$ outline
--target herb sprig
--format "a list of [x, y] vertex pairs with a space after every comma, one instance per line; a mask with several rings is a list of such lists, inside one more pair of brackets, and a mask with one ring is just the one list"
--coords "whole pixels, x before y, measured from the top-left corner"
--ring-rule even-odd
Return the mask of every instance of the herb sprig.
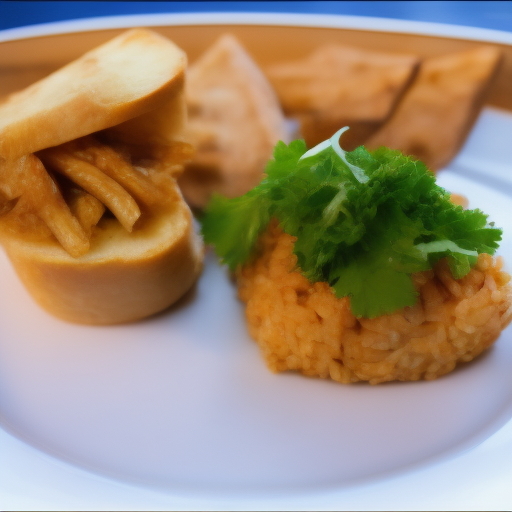
[[351, 296], [351, 310], [355, 315], [369, 318], [392, 312], [415, 303], [417, 296], [411, 277], [412, 273], [432, 268], [439, 259], [446, 257], [453, 277], [460, 280], [476, 262], [479, 253], [494, 253], [501, 238], [501, 230], [495, 227], [480, 210], [466, 210], [452, 203], [448, 192], [436, 184], [435, 177], [424, 164], [391, 149], [383, 148], [370, 152], [363, 147], [345, 153], [338, 145], [340, 130], [333, 138], [308, 151], [303, 140], [294, 141], [289, 146], [279, 141], [274, 150], [274, 159], [267, 164], [265, 177], [259, 185], [241, 197], [230, 199], [217, 195], [213, 197], [202, 219], [202, 232], [206, 242], [213, 245], [222, 262], [234, 270], [248, 260], [260, 235], [267, 227], [271, 218], [276, 218], [284, 231], [297, 238], [294, 248], [300, 270], [309, 280], [329, 282], [337, 297]]

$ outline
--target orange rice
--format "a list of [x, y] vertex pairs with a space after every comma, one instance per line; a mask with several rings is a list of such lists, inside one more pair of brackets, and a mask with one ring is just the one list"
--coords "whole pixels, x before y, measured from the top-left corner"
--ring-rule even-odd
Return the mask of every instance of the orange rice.
[[274, 372], [296, 370], [308, 376], [328, 378], [344, 383], [368, 381], [372, 384], [395, 380], [408, 381], [423, 379], [432, 380], [453, 370], [458, 363], [470, 361], [492, 345], [512, 318], [512, 296], [509, 282], [510, 276], [501, 270], [502, 260], [485, 254], [479, 256], [477, 265], [462, 280], [454, 280], [444, 259], [433, 270], [414, 274], [413, 279], [420, 296], [415, 306], [373, 319], [356, 318], [350, 310], [349, 298], [337, 299], [328, 284], [323, 282], [312, 283], [296, 269], [297, 259], [293, 252], [294, 238], [284, 232], [273, 222], [267, 231], [260, 239], [256, 258], [239, 270], [237, 276], [240, 298], [247, 303], [246, 313], [250, 334], [258, 343], [268, 366]]

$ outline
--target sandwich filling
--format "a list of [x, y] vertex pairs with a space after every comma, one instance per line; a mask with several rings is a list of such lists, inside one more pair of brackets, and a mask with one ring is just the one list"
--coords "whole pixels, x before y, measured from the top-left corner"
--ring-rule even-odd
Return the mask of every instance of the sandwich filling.
[[5, 234], [15, 235], [28, 240], [55, 240], [74, 258], [88, 253], [96, 228], [103, 220], [114, 217], [128, 233], [143, 227], [145, 220], [160, 213], [172, 196], [165, 193], [165, 181], [173, 180], [182, 172], [184, 163], [191, 157], [192, 149], [189, 144], [177, 141], [165, 146], [151, 145], [139, 146], [117, 142], [109, 137], [107, 132], [101, 132], [31, 154], [10, 162], [3, 163], [0, 181], [0, 210], [1, 228]]

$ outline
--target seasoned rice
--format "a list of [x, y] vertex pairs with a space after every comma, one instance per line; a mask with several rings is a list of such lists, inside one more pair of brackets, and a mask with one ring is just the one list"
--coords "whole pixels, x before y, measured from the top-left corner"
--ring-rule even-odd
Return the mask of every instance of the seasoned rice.
[[257, 257], [244, 266], [237, 275], [240, 298], [247, 303], [246, 314], [250, 334], [258, 343], [268, 366], [274, 372], [296, 370], [308, 376], [328, 378], [344, 383], [368, 381], [372, 384], [395, 380], [412, 381], [423, 379], [432, 380], [453, 370], [458, 363], [470, 361], [492, 345], [512, 318], [512, 298], [508, 274], [501, 270], [502, 260], [485, 254], [479, 256], [477, 264], [464, 279], [454, 280], [445, 260], [440, 261], [434, 270], [413, 274], [414, 281], [419, 297], [416, 305], [391, 314], [372, 319], [357, 318], [351, 313], [349, 298], [337, 299], [327, 283], [319, 282], [313, 284], [296, 269], [297, 259], [293, 252], [295, 238], [283, 232], [274, 222], [259, 240]]

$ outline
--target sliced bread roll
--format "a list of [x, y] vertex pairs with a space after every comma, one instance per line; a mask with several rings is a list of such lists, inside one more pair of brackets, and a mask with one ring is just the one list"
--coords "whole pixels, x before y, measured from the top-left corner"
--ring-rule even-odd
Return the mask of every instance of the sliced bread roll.
[[202, 268], [203, 254], [202, 238], [194, 231], [192, 216], [176, 185], [173, 196], [164, 210], [148, 219], [142, 228], [129, 233], [114, 218], [102, 218], [91, 240], [91, 247], [88, 253], [78, 258], [73, 258], [56, 242], [51, 239], [41, 240], [4, 235], [1, 240], [13, 266], [24, 285], [35, 300], [50, 313], [64, 320], [77, 323], [103, 325], [134, 321], [164, 310], [178, 300], [195, 282]]
[[[204, 251], [202, 240], [195, 231], [191, 212], [180, 193], [176, 180], [191, 149], [183, 138], [186, 116], [183, 87], [187, 56], [171, 42], [150, 30], [136, 29], [124, 33], [28, 88], [11, 96], [0, 107], [0, 190], [4, 196], [0, 213], [0, 240], [21, 280], [36, 301], [51, 314], [71, 322], [102, 325], [134, 321], [164, 310], [180, 298], [193, 284], [201, 271]], [[127, 203], [133, 213], [129, 226], [122, 222]]]

